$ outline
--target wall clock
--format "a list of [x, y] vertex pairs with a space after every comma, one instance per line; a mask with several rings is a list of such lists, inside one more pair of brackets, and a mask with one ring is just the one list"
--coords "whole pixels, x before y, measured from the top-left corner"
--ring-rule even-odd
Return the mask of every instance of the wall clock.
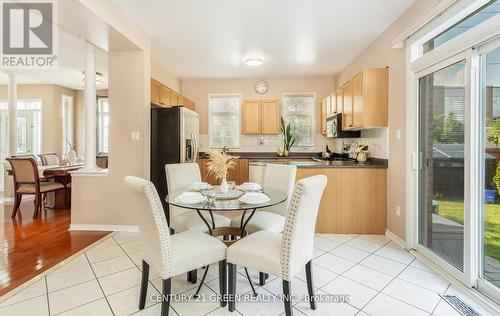
[[268, 90], [269, 86], [267, 82], [263, 80], [258, 80], [255, 84], [255, 91], [259, 94], [265, 94]]

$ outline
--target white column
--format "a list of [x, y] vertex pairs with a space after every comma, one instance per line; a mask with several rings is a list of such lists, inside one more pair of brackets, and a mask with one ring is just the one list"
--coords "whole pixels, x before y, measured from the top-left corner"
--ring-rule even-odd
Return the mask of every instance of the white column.
[[17, 152], [17, 138], [17, 81], [16, 74], [10, 72], [8, 75], [9, 80], [8, 87], [8, 105], [9, 125], [8, 123], [9, 129], [9, 156], [15, 155]]
[[85, 73], [84, 94], [85, 116], [85, 170], [97, 170], [96, 161], [96, 84], [95, 61], [95, 46], [88, 42], [85, 42]]

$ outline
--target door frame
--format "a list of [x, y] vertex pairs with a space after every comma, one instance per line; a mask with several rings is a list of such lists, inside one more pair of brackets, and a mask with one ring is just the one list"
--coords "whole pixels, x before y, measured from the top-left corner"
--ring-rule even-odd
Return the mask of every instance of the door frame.
[[[482, 237], [482, 203], [484, 195], [482, 191], [484, 181], [470, 181], [482, 176], [484, 167], [483, 154], [483, 140], [484, 134], [483, 117], [480, 70], [480, 54], [483, 46], [489, 47], [495, 43], [500, 43], [500, 14], [499, 14], [426, 54], [422, 56], [418, 48], [419, 40], [425, 32], [430, 32], [436, 25], [428, 25], [416, 34], [405, 41], [406, 53], [406, 95], [407, 106], [406, 121], [407, 125], [406, 146], [406, 217], [405, 221], [406, 235], [406, 245], [408, 249], [415, 249], [436, 264], [446, 272], [469, 288], [478, 288], [490, 297], [500, 302], [500, 290], [484, 280], [480, 278]], [[440, 69], [439, 65], [444, 66], [458, 56], [467, 57], [466, 61], [466, 101], [469, 105], [465, 109], [465, 146], [466, 146], [464, 183], [466, 192], [464, 192], [464, 269], [463, 273], [426, 248], [418, 244], [418, 141], [418, 117], [419, 113], [418, 94], [418, 78], [417, 74], [422, 75], [427, 71]], [[445, 12], [442, 17], [452, 18], [449, 12]], [[476, 105], [475, 109], [471, 109], [471, 105]]]
[[477, 119], [479, 126], [477, 130], [480, 134], [479, 136], [480, 144], [478, 152], [480, 155], [479, 163], [480, 163], [478, 174], [480, 181], [478, 212], [479, 213], [477, 217], [478, 223], [477, 228], [480, 231], [477, 233], [478, 239], [478, 256], [477, 265], [478, 265], [476, 285], [477, 289], [500, 302], [500, 288], [483, 278], [483, 272], [482, 268], [484, 263], [484, 208], [485, 204], [483, 203], [484, 199], [485, 173], [484, 174], [485, 166], [485, 147], [486, 149], [484, 130], [485, 122], [484, 107], [485, 89], [484, 89], [486, 82], [486, 71], [480, 71], [485, 69], [486, 64], [483, 55], [488, 53], [496, 49], [500, 49], [500, 38], [496, 38], [481, 45], [476, 49], [477, 61], [477, 76], [478, 80], [477, 89], [477, 100], [480, 107], [480, 117]]
[[[470, 163], [465, 163], [471, 159], [471, 109], [470, 78], [472, 58], [472, 50], [469, 49], [433, 64], [427, 65], [413, 72], [413, 79], [415, 95], [414, 103], [416, 112], [413, 118], [414, 122], [413, 124], [416, 128], [413, 133], [415, 146], [412, 151], [414, 153], [414, 164], [412, 172], [409, 176], [415, 189], [408, 194], [413, 196], [414, 203], [412, 209], [414, 219], [412, 223], [412, 248], [421, 253], [438, 266], [457, 279], [469, 286], [472, 286], [468, 270], [471, 266], [470, 260], [470, 247], [471, 226], [469, 220], [470, 216], [471, 194], [470, 186], [471, 172]], [[419, 111], [419, 79], [423, 77], [452, 65], [461, 61], [465, 61], [464, 75], [465, 81], [464, 108], [464, 184], [464, 251], [463, 255], [464, 263], [463, 272], [449, 263], [426, 247], [419, 244], [419, 210], [420, 206], [418, 193], [419, 191], [419, 176], [420, 164], [419, 143], [420, 139], [419, 130], [419, 120], [420, 116]]]

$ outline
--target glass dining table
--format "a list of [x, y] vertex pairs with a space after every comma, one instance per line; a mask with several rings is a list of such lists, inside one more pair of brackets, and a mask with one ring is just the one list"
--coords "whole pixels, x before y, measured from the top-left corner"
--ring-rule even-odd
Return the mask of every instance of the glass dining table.
[[[259, 190], [250, 192], [263, 192], [269, 199], [265, 202], [257, 204], [251, 204], [240, 201], [239, 197], [246, 192], [235, 189], [233, 195], [229, 194], [222, 197], [217, 196], [214, 201], [210, 201], [210, 197], [201, 203], [193, 204], [182, 203], [178, 197], [186, 192], [193, 191], [200, 191], [187, 189], [171, 193], [166, 198], [166, 202], [170, 205], [188, 209], [195, 210], [207, 227], [209, 234], [216, 237], [221, 236], [228, 237], [226, 236], [244, 237], [246, 233], [245, 228], [257, 210], [276, 205], [285, 202], [287, 198], [287, 194], [280, 190], [269, 188], [263, 188]], [[220, 213], [229, 212], [234, 212], [239, 211], [243, 213], [241, 217], [240, 227], [220, 227], [216, 227], [213, 214], [216, 212]], [[215, 187], [210, 190], [213, 194], [219, 189]], [[201, 191], [202, 194], [207, 196], [211, 193]], [[225, 240], [229, 246], [234, 240], [230, 241]], [[235, 228], [239, 230], [234, 230]]]
[[[246, 193], [237, 188], [226, 194], [216, 195], [219, 187], [215, 187], [210, 190], [194, 190], [186, 189], [170, 193], [165, 199], [168, 205], [189, 209], [196, 211], [207, 227], [208, 233], [215, 237], [222, 237], [225, 244], [229, 246], [240, 238], [244, 238], [247, 233], [245, 229], [256, 211], [260, 209], [280, 204], [286, 201], [287, 195], [285, 192], [275, 189], [265, 187], [259, 190], [250, 192], [261, 192], [268, 196], [267, 201], [257, 204], [251, 204], [243, 202], [239, 198]], [[214, 212], [221, 214], [225, 212], [234, 212], [239, 210], [242, 214], [239, 227], [216, 227], [214, 217]], [[201, 203], [191, 204], [183, 203], [178, 197], [183, 194], [190, 191], [201, 192], [207, 199]], [[200, 284], [195, 294], [197, 296], [203, 284], [208, 271], [208, 267], [206, 267]], [[245, 273], [255, 296], [256, 293], [247, 269], [245, 267]]]

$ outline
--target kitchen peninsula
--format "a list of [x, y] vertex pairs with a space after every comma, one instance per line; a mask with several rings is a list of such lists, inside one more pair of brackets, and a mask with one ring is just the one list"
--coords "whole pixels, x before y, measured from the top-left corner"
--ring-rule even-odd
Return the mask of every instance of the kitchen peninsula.
[[[365, 234], [385, 234], [387, 222], [387, 159], [370, 159], [365, 163], [361, 164], [351, 160], [343, 161], [318, 161], [311, 158], [321, 158], [320, 153], [293, 153], [288, 157], [278, 157], [276, 153], [260, 152], [253, 153], [247, 152], [231, 152], [231, 154], [239, 157], [237, 165], [229, 174], [228, 180], [233, 180], [238, 184], [249, 181], [259, 182], [262, 176], [258, 172], [263, 172], [264, 166], [268, 163], [280, 163], [293, 164], [297, 166], [297, 180], [314, 175], [323, 174], [329, 178], [321, 203], [316, 226], [316, 233], [342, 233]], [[203, 180], [212, 183], [217, 183], [206, 172], [206, 166], [207, 160], [202, 152], [199, 162]]]

